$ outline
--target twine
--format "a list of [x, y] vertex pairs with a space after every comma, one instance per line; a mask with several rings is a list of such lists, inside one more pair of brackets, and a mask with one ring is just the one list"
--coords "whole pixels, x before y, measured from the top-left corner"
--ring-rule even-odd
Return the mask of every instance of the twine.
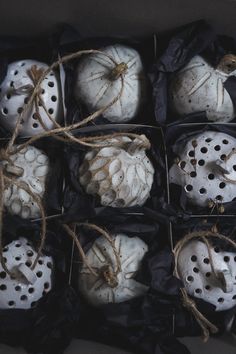
[[115, 242], [114, 241], [107, 231], [94, 224], [86, 223], [75, 223], [74, 226], [81, 227], [86, 227], [90, 229], [94, 230], [101, 234], [108, 242], [111, 246], [116, 260], [116, 268], [117, 269], [113, 270], [111, 265], [108, 260], [108, 264], [102, 267], [99, 271], [90, 265], [84, 252], [80, 242], [76, 234], [68, 225], [64, 224], [63, 226], [65, 230], [68, 234], [74, 241], [77, 247], [80, 256], [82, 261], [86, 266], [92, 275], [93, 274], [96, 278], [102, 278], [109, 286], [113, 287], [117, 286], [117, 276], [121, 271], [121, 267], [120, 256], [115, 246]]
[[[196, 238], [200, 238], [206, 246], [208, 251], [210, 264], [213, 272], [216, 277], [219, 277], [215, 270], [213, 263], [211, 252], [211, 245], [207, 238], [217, 238], [224, 241], [228, 243], [236, 249], [236, 242], [219, 233], [208, 230], [209, 231], [197, 231], [190, 233], [186, 235], [180, 240], [179, 240], [174, 249], [173, 252], [175, 259], [175, 265], [174, 274], [177, 278], [181, 279], [178, 268], [178, 263], [179, 255], [182, 250], [187, 243]], [[197, 308], [195, 301], [189, 297], [187, 293], [185, 288], [180, 288], [183, 300], [183, 306], [185, 307], [190, 311], [191, 311], [202, 330], [203, 334], [203, 341], [205, 342], [209, 339], [210, 333], [214, 334], [218, 332], [218, 328], [203, 315]]]

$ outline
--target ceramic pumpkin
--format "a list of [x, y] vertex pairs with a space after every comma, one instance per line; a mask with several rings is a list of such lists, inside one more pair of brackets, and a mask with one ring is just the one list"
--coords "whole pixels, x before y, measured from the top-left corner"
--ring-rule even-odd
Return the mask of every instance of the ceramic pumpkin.
[[99, 198], [101, 205], [115, 207], [127, 207], [143, 205], [149, 197], [153, 181], [154, 169], [150, 160], [146, 155], [145, 148], [139, 145], [143, 139], [148, 142], [147, 138], [142, 135], [140, 139], [131, 140], [131, 138], [123, 136], [107, 140], [105, 145], [112, 145], [99, 148], [95, 148], [86, 153], [82, 164], [79, 170], [79, 181], [87, 193]]
[[178, 259], [178, 272], [189, 295], [193, 296], [215, 305], [217, 311], [222, 311], [230, 309], [236, 305], [236, 286], [235, 282], [236, 272], [235, 262], [236, 258], [236, 253], [223, 251], [218, 247], [210, 247], [210, 251], [212, 259], [212, 263], [214, 268], [214, 273], [210, 264], [209, 253], [207, 247], [203, 242], [196, 240], [192, 240], [180, 251]]
[[173, 164], [169, 172], [170, 182], [182, 186], [184, 193], [191, 204], [203, 207], [209, 206], [210, 201], [224, 203], [231, 202], [236, 196], [236, 155], [234, 151], [236, 144], [236, 139], [228, 134], [215, 131], [206, 131], [191, 137], [176, 146], [176, 152], [178, 163]]
[[[117, 270], [117, 261], [112, 246], [106, 239], [101, 237], [96, 240], [86, 254], [87, 260], [90, 266], [101, 275], [97, 277], [91, 273], [84, 263], [79, 273], [79, 289], [84, 296], [92, 305], [97, 306], [109, 303], [118, 303], [129, 300], [136, 297], [144, 295], [149, 290], [147, 286], [138, 282], [134, 278], [138, 270], [140, 269], [143, 257], [148, 250], [147, 246], [140, 238], [136, 237], [131, 238], [123, 234], [118, 234], [112, 236], [116, 250], [117, 250], [121, 265], [121, 269], [116, 276], [112, 278], [113, 273]], [[112, 282], [109, 283], [109, 275], [111, 276]]]
[[116, 123], [127, 122], [134, 118], [138, 113], [141, 106], [146, 98], [146, 91], [147, 81], [140, 56], [137, 51], [132, 48], [122, 45], [116, 44], [102, 49], [102, 51], [112, 57], [117, 64], [106, 56], [99, 53], [92, 54], [82, 59], [78, 64], [75, 88], [75, 96], [77, 100], [82, 102], [87, 105], [88, 109], [92, 112], [97, 110], [106, 106], [117, 96], [121, 89], [121, 81], [120, 76], [123, 75], [124, 81], [123, 90], [120, 99], [104, 112], [103, 116], [110, 121]]
[[235, 112], [232, 100], [228, 92], [224, 86], [225, 81], [232, 75], [235, 76], [236, 64], [236, 56], [232, 55], [226, 55], [221, 61], [217, 68], [212, 67], [207, 61], [200, 56], [196, 56], [183, 68], [175, 74], [171, 82], [169, 91], [170, 99], [170, 103], [174, 111], [181, 115], [186, 115], [192, 113], [204, 111], [208, 120], [216, 122], [227, 122], [231, 120], [235, 117]]
[[[46, 181], [49, 170], [49, 160], [46, 154], [40, 150], [32, 146], [29, 146], [18, 152], [10, 156], [13, 164], [3, 160], [2, 162], [4, 167], [5, 172], [13, 176], [20, 183], [29, 187], [30, 190], [42, 199], [44, 195]], [[41, 216], [39, 207], [34, 199], [28, 193], [18, 186], [11, 184], [13, 185], [6, 186], [3, 196], [4, 206], [10, 214], [21, 216], [23, 218], [36, 218]]]
[[[10, 132], [14, 131], [17, 119], [19, 115], [23, 110], [23, 106], [29, 101], [29, 98], [34, 86], [34, 81], [29, 72], [33, 67], [40, 77], [40, 70], [44, 71], [48, 69], [48, 65], [34, 60], [25, 59], [9, 64], [6, 76], [0, 86], [0, 125]], [[51, 115], [54, 120], [59, 121], [62, 115], [61, 94], [61, 90], [58, 78], [55, 72], [51, 71], [43, 80], [41, 84], [41, 97], [49, 114]], [[19, 134], [22, 136], [32, 136], [54, 127], [53, 123], [49, 118], [42, 105], [39, 105], [39, 113], [45, 128], [41, 124], [36, 113], [35, 104], [33, 103], [28, 109], [22, 118], [21, 127]]]
[[14, 279], [4, 271], [0, 263], [0, 309], [28, 309], [34, 306], [37, 301], [51, 290], [53, 279], [53, 262], [52, 257], [43, 255], [41, 255], [35, 268], [32, 271], [31, 266], [36, 257], [37, 253], [29, 241], [23, 237], [13, 241], [4, 247], [3, 251], [3, 255], [6, 260], [6, 265], [11, 273], [15, 274]]

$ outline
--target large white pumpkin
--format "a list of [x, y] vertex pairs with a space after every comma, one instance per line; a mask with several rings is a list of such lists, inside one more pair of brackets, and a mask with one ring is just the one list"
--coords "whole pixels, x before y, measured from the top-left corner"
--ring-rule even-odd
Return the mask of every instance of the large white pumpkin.
[[79, 180], [81, 184], [85, 189], [88, 194], [99, 197], [101, 204], [105, 206], [116, 207], [124, 207], [141, 206], [145, 203], [149, 196], [153, 181], [154, 169], [150, 160], [146, 154], [145, 148], [140, 146], [142, 139], [148, 139], [143, 135], [133, 141], [130, 137], [122, 136], [109, 139], [104, 143], [114, 145], [112, 146], [106, 146], [90, 150], [85, 156], [82, 164], [79, 170]]
[[[43, 199], [45, 188], [46, 180], [49, 170], [49, 159], [45, 153], [38, 149], [32, 146], [28, 146], [28, 147], [12, 155], [11, 158], [12, 164], [4, 160], [3, 161], [4, 168], [6, 172], [11, 174], [13, 170], [13, 177], [16, 178], [16, 181], [25, 185], [35, 194], [40, 198]], [[36, 218], [40, 216], [40, 210], [38, 205], [34, 199], [25, 190], [13, 184], [5, 189], [3, 196], [4, 206], [10, 214], [21, 216], [23, 218]], [[18, 176], [16, 177], [15, 171], [19, 172]]]
[[231, 120], [235, 117], [235, 112], [233, 103], [228, 91], [224, 88], [224, 83], [230, 75], [235, 75], [235, 71], [231, 71], [236, 69], [236, 60], [234, 56], [227, 56], [223, 58], [218, 68], [214, 68], [210, 65], [200, 56], [195, 56], [186, 66], [176, 73], [171, 83], [169, 91], [171, 107], [179, 114], [184, 115], [204, 111], [208, 120], [218, 122], [227, 122]]
[[123, 234], [118, 234], [112, 236], [116, 250], [117, 250], [121, 265], [121, 269], [116, 278], [116, 284], [110, 286], [105, 279], [109, 271], [116, 272], [117, 266], [117, 261], [112, 246], [106, 239], [101, 237], [97, 239], [89, 250], [86, 255], [87, 260], [90, 266], [101, 275], [97, 277], [92, 274], [84, 263], [79, 274], [79, 288], [81, 292], [88, 301], [95, 306], [110, 303], [117, 303], [126, 301], [136, 297], [144, 295], [149, 288], [133, 279], [140, 268], [143, 257], [148, 250], [147, 246], [140, 238], [136, 237], [131, 238]]
[[111, 56], [117, 64], [116, 66], [113, 61], [103, 54], [97, 53], [87, 56], [80, 61], [77, 70], [77, 75], [75, 89], [75, 95], [76, 99], [86, 104], [90, 111], [95, 111], [106, 106], [117, 96], [121, 89], [122, 81], [121, 83], [120, 75], [124, 76], [124, 85], [122, 94], [119, 100], [103, 113], [103, 116], [110, 121], [117, 123], [129, 121], [137, 115], [140, 108], [146, 97], [146, 89], [147, 81], [140, 56], [137, 51], [126, 46], [116, 44], [102, 49], [103, 52]]

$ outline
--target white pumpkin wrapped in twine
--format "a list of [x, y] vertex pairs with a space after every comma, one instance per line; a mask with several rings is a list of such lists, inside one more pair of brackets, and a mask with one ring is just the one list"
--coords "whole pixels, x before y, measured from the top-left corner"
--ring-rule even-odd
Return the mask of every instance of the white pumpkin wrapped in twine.
[[150, 149], [150, 143], [145, 135], [138, 135], [134, 134], [120, 135], [120, 133], [115, 133], [109, 136], [105, 140], [103, 136], [103, 142], [100, 141], [100, 148], [95, 147], [86, 153], [82, 164], [79, 170], [79, 179], [81, 184], [85, 189], [88, 194], [99, 197], [101, 204], [105, 206], [118, 207], [142, 206], [149, 197], [151, 188], [153, 183], [154, 169], [150, 160], [146, 154], [146, 149]]

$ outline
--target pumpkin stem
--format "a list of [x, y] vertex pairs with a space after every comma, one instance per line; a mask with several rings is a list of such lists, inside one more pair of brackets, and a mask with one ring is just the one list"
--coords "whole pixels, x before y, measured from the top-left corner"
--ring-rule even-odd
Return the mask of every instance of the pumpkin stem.
[[123, 74], [127, 71], [128, 67], [126, 63], [122, 62], [121, 63], [116, 65], [111, 71], [109, 75], [110, 80], [114, 81], [116, 80]]
[[227, 74], [229, 74], [235, 70], [236, 70], [236, 55], [230, 54], [226, 54], [228, 55], [224, 55], [222, 59], [220, 61], [217, 67], [218, 70], [223, 72]]
[[118, 283], [117, 278], [110, 265], [105, 265], [107, 266], [103, 266], [100, 270], [100, 275], [107, 284], [108, 285], [112, 288], [113, 288], [117, 287]]

